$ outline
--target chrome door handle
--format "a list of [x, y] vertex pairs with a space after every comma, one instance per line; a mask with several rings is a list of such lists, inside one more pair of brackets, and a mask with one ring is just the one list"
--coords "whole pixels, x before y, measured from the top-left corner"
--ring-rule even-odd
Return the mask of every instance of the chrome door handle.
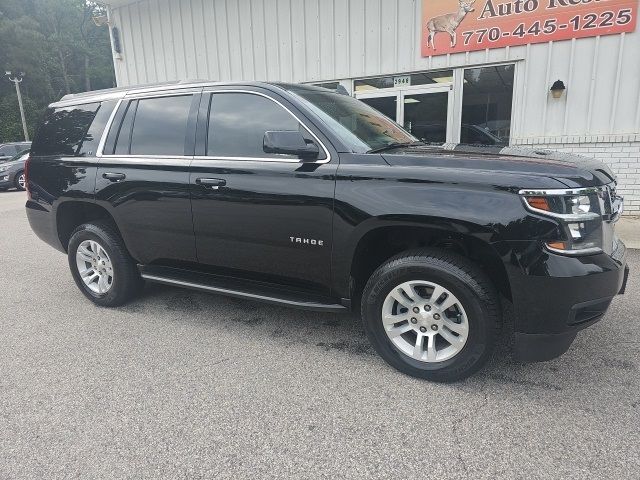
[[195, 181], [196, 184], [211, 188], [212, 189], [217, 189], [222, 186], [226, 186], [226, 180], [222, 179], [212, 178], [197, 178]]
[[116, 173], [106, 172], [108, 173], [103, 173], [102, 177], [113, 182], [118, 182], [124, 180], [127, 176], [123, 173]]

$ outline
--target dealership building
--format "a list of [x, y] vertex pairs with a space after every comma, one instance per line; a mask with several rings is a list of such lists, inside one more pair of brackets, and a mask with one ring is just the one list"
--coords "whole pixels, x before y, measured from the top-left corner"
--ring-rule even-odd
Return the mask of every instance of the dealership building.
[[640, 214], [640, 33], [636, 32], [637, 0], [368, 0], [107, 0], [116, 79], [121, 86], [187, 79], [207, 79], [223, 81], [257, 80], [310, 83], [344, 90], [385, 113], [423, 140], [436, 143], [504, 144], [582, 154], [602, 159], [618, 175], [618, 192], [625, 196], [626, 214]]

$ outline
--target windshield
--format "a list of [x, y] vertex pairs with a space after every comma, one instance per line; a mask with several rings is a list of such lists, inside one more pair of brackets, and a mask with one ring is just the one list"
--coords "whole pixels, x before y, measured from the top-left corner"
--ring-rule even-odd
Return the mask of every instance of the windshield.
[[332, 92], [306, 88], [293, 88], [289, 90], [294, 94], [309, 108], [316, 113], [351, 150], [356, 153], [364, 153], [372, 150], [376, 150], [392, 144], [417, 142], [418, 140], [394, 122], [371, 107], [352, 97]]

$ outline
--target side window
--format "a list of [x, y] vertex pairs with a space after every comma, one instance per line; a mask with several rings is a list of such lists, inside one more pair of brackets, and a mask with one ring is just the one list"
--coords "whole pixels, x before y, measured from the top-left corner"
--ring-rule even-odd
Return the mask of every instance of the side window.
[[113, 128], [117, 128], [115, 135], [115, 146], [113, 152], [117, 155], [149, 155], [180, 156], [184, 154], [187, 125], [193, 94], [148, 98], [130, 101], [126, 108], [123, 119], [119, 126], [114, 125], [109, 134], [107, 144], [114, 133]]
[[175, 96], [152, 98], [139, 100], [135, 115], [132, 132], [130, 154], [135, 155], [171, 155], [180, 156], [184, 154], [185, 139], [192, 95]]
[[214, 93], [211, 97], [210, 104], [206, 156], [265, 158], [274, 156], [263, 151], [263, 139], [266, 131], [300, 131], [307, 141], [312, 141], [306, 129], [285, 109], [273, 101], [259, 95], [244, 93]]
[[101, 103], [90, 126], [85, 135], [84, 141], [78, 151], [78, 156], [95, 156], [97, 149], [99, 143], [104, 130], [112, 112], [118, 100], [109, 100]]
[[99, 107], [99, 103], [94, 103], [61, 108], [48, 109], [43, 122], [39, 128], [31, 148], [32, 154], [36, 156], [55, 155], [73, 156], [77, 155], [86, 137], [87, 132]]
[[15, 155], [15, 149], [10, 145], [5, 145], [7, 146], [0, 147], [0, 156], [11, 156]]

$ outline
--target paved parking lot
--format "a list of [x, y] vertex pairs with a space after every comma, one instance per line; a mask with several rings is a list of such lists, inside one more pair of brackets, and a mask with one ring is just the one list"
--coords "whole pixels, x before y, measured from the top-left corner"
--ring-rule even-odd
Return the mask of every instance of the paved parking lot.
[[432, 384], [398, 374], [372, 353], [357, 320], [346, 316], [303, 312], [159, 286], [148, 286], [143, 297], [118, 310], [99, 309], [83, 298], [67, 271], [66, 257], [40, 242], [30, 231], [23, 208], [25, 193], [0, 192], [0, 478], [365, 478], [638, 478], [640, 463], [640, 251], [630, 252], [632, 273], [626, 296], [617, 298], [604, 321], [581, 333], [567, 355], [549, 363], [526, 365], [512, 362], [505, 341], [487, 368], [473, 378], [454, 385]]

